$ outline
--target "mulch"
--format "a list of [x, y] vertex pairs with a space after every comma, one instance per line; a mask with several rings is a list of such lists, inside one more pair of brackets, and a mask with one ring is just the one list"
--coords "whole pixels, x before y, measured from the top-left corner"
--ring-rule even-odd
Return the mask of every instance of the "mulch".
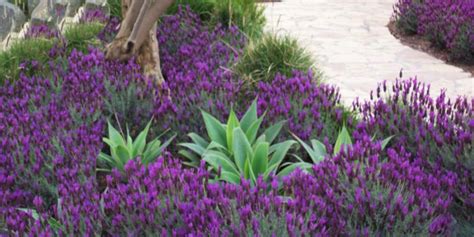
[[442, 60], [448, 64], [458, 67], [469, 73], [474, 77], [474, 64], [460, 61], [454, 61], [450, 59], [448, 51], [435, 47], [426, 39], [419, 35], [408, 35], [403, 33], [396, 27], [396, 23], [392, 19], [387, 26], [392, 35], [401, 41], [401, 43], [410, 47], [417, 50], [425, 52], [437, 58]]

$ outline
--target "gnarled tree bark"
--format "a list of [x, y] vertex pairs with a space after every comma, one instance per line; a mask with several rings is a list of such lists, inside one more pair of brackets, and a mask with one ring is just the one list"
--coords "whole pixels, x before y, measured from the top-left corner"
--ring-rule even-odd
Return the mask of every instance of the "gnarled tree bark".
[[122, 12], [123, 20], [119, 31], [115, 39], [107, 46], [106, 59], [112, 59], [127, 60], [136, 55], [137, 61], [144, 71], [145, 75], [150, 76], [155, 78], [159, 84], [163, 81], [163, 76], [161, 72], [158, 42], [156, 36], [156, 23], [158, 19], [175, 0], [122, 0]]

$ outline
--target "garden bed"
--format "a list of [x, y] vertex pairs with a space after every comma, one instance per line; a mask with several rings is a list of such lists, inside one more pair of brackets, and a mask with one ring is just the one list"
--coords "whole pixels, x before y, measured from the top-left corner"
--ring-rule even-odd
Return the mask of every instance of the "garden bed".
[[410, 0], [398, 0], [394, 6], [393, 22], [390, 22], [388, 26], [392, 34], [403, 42], [408, 45], [424, 51], [451, 64], [457, 65], [472, 74], [474, 65], [474, 14], [474, 1], [455, 1], [433, 0], [428, 1]]
[[414, 49], [422, 51], [427, 53], [438, 59], [442, 60], [448, 64], [461, 68], [465, 71], [469, 73], [474, 77], [474, 63], [465, 62], [457, 60], [452, 60], [448, 51], [433, 46], [431, 42], [422, 36], [415, 34], [411, 35], [403, 33], [400, 29], [397, 28], [395, 21], [390, 21], [387, 26], [392, 35], [396, 38], [400, 40], [403, 44], [408, 46]]
[[[290, 38], [259, 37], [263, 21], [258, 9], [254, 9], [256, 23], [250, 28], [238, 28], [246, 20], [232, 18], [231, 24], [224, 24], [186, 7], [178, 6], [175, 12], [162, 18], [157, 30], [164, 83], [157, 85], [144, 76], [140, 67], [133, 59], [126, 62], [104, 60], [103, 48], [116, 34], [119, 21], [112, 20], [93, 38], [76, 33], [84, 29], [96, 29], [97, 25], [79, 25], [59, 41], [53, 33], [40, 38], [51, 44], [19, 67], [9, 64], [10, 77], [1, 76], [0, 100], [0, 235], [83, 236], [265, 236], [355, 236], [468, 235], [474, 228], [474, 180], [472, 162], [474, 155], [474, 100], [465, 97], [447, 98], [444, 91], [437, 98], [430, 95], [430, 85], [411, 79], [375, 84], [369, 101], [354, 101], [352, 108], [341, 106], [339, 88], [321, 82], [308, 58]], [[8, 58], [16, 58], [14, 51], [7, 54]], [[254, 63], [260, 57], [271, 57]]]

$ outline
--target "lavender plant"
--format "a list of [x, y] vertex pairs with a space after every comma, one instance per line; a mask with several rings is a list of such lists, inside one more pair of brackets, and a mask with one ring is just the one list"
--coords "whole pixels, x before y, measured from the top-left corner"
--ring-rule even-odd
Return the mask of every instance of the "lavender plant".
[[395, 18], [399, 27], [406, 32], [413, 33], [417, 33], [427, 38], [436, 46], [440, 48], [446, 48], [450, 53], [451, 59], [465, 61], [469, 63], [474, 60], [474, 2], [470, 1], [456, 0], [428, 0], [424, 1], [414, 0], [399, 0], [394, 7], [394, 12]]
[[363, 121], [358, 125], [354, 135], [359, 138], [361, 134], [376, 134], [380, 136], [395, 135], [391, 146], [411, 152], [411, 159], [428, 172], [441, 170], [455, 177], [453, 185], [455, 189], [443, 191], [452, 194], [454, 201], [451, 207], [454, 215], [461, 221], [465, 219], [472, 220], [473, 199], [473, 171], [472, 160], [474, 148], [473, 111], [474, 101], [462, 96], [454, 100], [448, 99], [443, 90], [438, 97], [434, 98], [430, 95], [430, 86], [415, 79], [396, 81], [390, 88], [385, 81], [377, 87], [376, 94], [371, 100], [362, 103], [358, 101], [354, 101], [354, 109], [360, 111]]

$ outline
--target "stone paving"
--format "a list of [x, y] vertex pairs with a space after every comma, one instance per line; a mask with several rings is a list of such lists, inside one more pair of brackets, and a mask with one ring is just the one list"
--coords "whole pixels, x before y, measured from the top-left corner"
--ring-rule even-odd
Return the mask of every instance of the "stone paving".
[[391, 34], [386, 26], [391, 18], [394, 0], [284, 0], [279, 3], [267, 3], [265, 13], [267, 20], [267, 31], [283, 34], [288, 34], [298, 39], [301, 45], [309, 50], [315, 57], [318, 66], [323, 71], [326, 82], [340, 86], [344, 104], [350, 105], [356, 97], [364, 99], [369, 98], [370, 91], [376, 88], [377, 84], [383, 80], [392, 81], [399, 77], [400, 72], [403, 68], [403, 78], [416, 76], [420, 80], [431, 84], [432, 95], [438, 95], [442, 88], [447, 89], [447, 95], [452, 98], [459, 95], [474, 96], [474, 76], [457, 67], [449, 65], [425, 53], [411, 48], [402, 44]]

